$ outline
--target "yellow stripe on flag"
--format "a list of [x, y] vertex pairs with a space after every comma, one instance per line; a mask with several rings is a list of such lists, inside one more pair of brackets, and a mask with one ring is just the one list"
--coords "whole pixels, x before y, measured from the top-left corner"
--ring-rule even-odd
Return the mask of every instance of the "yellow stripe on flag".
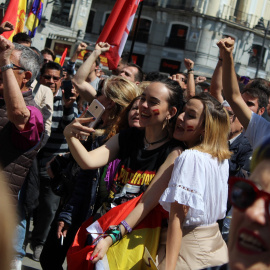
[[39, 25], [39, 20], [40, 19], [36, 18], [36, 15], [32, 13], [31, 13], [28, 18], [26, 22], [26, 26], [29, 30], [33, 32], [35, 28]]
[[13, 32], [8, 39], [11, 41], [12, 41], [14, 35], [15, 35], [24, 31], [25, 16], [26, 12], [26, 0], [20, 0], [18, 4], [17, 16], [16, 23], [15, 27]]
[[162, 229], [159, 227], [156, 228], [147, 228], [135, 230], [129, 234], [124, 236], [122, 240], [111, 247], [109, 249], [107, 253], [108, 262], [111, 270], [125, 270], [129, 269], [136, 270], [145, 270], [149, 269], [143, 259], [145, 245], [154, 259], [155, 259], [159, 242], [160, 230]]

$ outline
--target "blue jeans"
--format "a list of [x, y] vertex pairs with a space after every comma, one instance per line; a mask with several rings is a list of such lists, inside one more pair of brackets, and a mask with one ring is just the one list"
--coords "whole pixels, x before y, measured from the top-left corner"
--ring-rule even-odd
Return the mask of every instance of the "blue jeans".
[[26, 234], [26, 223], [27, 225], [26, 219], [26, 215], [25, 210], [23, 205], [25, 197], [26, 183], [26, 181], [25, 181], [19, 193], [18, 198], [18, 204], [17, 208], [18, 214], [18, 222], [16, 226], [16, 233], [14, 241], [14, 247], [16, 254], [16, 259], [21, 260], [22, 260], [26, 253], [23, 247]]

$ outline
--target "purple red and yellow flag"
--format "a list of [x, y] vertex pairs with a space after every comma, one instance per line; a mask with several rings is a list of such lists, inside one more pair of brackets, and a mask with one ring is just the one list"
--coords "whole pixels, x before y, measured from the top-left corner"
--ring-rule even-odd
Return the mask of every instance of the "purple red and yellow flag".
[[28, 18], [26, 22], [26, 26], [29, 30], [29, 32], [28, 34], [31, 38], [35, 36], [36, 30], [41, 20], [42, 16], [43, 4], [44, 0], [35, 0], [32, 5], [31, 11], [29, 13]]
[[25, 17], [26, 11], [26, 0], [10, 0], [9, 4], [3, 19], [1, 23], [8, 21], [14, 25], [14, 30], [5, 32], [1, 35], [3, 36], [11, 41], [12, 41], [14, 35], [18, 33], [23, 32], [24, 28]]
[[120, 242], [110, 247], [105, 257], [95, 265], [92, 264], [90, 260], [92, 254], [95, 247], [94, 245], [85, 245], [87, 236], [90, 232], [94, 240], [101, 233], [107, 230], [109, 226], [118, 224], [127, 217], [130, 212], [135, 208], [141, 197], [140, 196], [125, 203], [113, 208], [99, 219], [92, 224], [92, 218], [83, 223], [78, 231], [73, 243], [67, 254], [68, 270], [81, 270], [100, 269], [117, 269], [121, 270], [132, 269], [136, 270], [149, 269], [143, 258], [144, 250], [146, 246], [152, 257], [155, 258], [156, 256], [161, 228], [162, 219], [168, 218], [168, 213], [164, 211], [160, 205], [158, 206], [149, 213], [145, 219], [136, 226], [130, 234], [124, 236]]

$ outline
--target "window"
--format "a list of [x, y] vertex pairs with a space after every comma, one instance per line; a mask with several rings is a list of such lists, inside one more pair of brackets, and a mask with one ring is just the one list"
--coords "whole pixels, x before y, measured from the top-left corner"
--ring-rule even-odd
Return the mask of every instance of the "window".
[[93, 25], [95, 14], [96, 12], [94, 10], [90, 10], [90, 11], [87, 24], [86, 29], [86, 33], [92, 33]]
[[176, 48], [184, 50], [185, 48], [186, 40], [188, 29], [188, 27], [184, 25], [178, 24], [172, 24], [171, 27], [170, 34], [166, 41], [165, 45], [169, 47]]
[[[152, 21], [148, 19], [144, 18], [140, 18], [139, 27], [138, 25], [138, 30], [136, 38], [136, 41], [146, 43], [148, 42], [148, 39], [151, 26]], [[137, 18], [135, 18], [128, 38], [130, 40], [132, 40], [135, 33], [135, 30], [137, 22]]]
[[53, 5], [53, 9], [50, 22], [51, 21], [53, 23], [68, 27], [72, 26], [71, 25], [72, 20], [73, 16], [74, 4], [72, 0], [55, 0]]
[[167, 59], [161, 59], [161, 61], [159, 71], [162, 72], [167, 73], [171, 75], [172, 75], [179, 72], [181, 66], [181, 62], [176, 61]]
[[136, 64], [141, 67], [143, 66], [144, 59], [144, 55], [135, 53], [133, 53], [132, 56], [132, 62]]
[[[252, 47], [252, 51], [250, 56], [248, 65], [252, 67], [257, 67], [258, 62], [261, 54], [262, 47], [261, 45], [253, 44]], [[264, 47], [263, 50], [261, 62], [260, 68], [264, 68], [265, 66], [264, 59], [266, 54], [266, 50]]]
[[100, 27], [100, 34], [102, 32], [103, 28], [105, 25], [110, 15], [110, 12], [105, 12], [104, 16], [103, 17], [103, 21], [101, 26]]

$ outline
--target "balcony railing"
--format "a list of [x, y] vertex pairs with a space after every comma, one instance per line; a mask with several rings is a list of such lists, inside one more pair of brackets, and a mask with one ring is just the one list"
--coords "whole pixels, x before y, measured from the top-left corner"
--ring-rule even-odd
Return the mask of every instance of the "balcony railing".
[[259, 19], [259, 17], [252, 14], [249, 14], [233, 8], [227, 5], [224, 5], [223, 8], [222, 13], [220, 17], [223, 19], [239, 24], [247, 27], [252, 28], [256, 25]]
[[[191, 11], [193, 11], [195, 7], [194, 6], [191, 2], [193, 1], [181, 0], [144, 0], [144, 5], [155, 7], [171, 8], [176, 9]], [[201, 1], [197, 1], [195, 2], [199, 2]]]

